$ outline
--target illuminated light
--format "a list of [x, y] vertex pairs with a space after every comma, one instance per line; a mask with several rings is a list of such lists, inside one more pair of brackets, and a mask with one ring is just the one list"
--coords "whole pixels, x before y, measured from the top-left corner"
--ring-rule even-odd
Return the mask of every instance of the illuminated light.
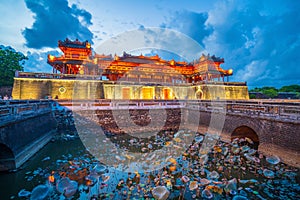
[[231, 69], [229, 69], [228, 72], [228, 74], [232, 75], [233, 74], [233, 70]]
[[91, 48], [91, 45], [88, 41], [86, 44], [86, 48]]
[[50, 60], [53, 61], [55, 57], [56, 56], [50, 55], [48, 55]]
[[175, 65], [175, 61], [173, 60], [171, 60], [170, 63], [170, 65]]
[[54, 183], [55, 179], [53, 175], [50, 175], [48, 178], [48, 179], [50, 183]]
[[169, 161], [170, 162], [175, 165], [177, 164], [177, 163], [176, 159], [172, 158], [170, 158]]
[[176, 165], [171, 165], [170, 167], [169, 165], [169, 170], [172, 172], [176, 170]]
[[177, 143], [181, 142], [181, 139], [179, 138], [174, 138], [173, 140], [177, 142]]
[[62, 94], [66, 92], [66, 88], [62, 86], [59, 88], [59, 92]]
[[166, 180], [167, 187], [172, 187], [172, 183], [171, 180]]
[[165, 143], [165, 146], [169, 146], [171, 143], [172, 142], [168, 141]]

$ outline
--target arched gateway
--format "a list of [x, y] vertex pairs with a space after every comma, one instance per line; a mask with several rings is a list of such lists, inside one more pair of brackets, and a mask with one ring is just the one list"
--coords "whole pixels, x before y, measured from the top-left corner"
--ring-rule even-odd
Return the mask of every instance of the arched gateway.
[[12, 150], [7, 146], [3, 144], [0, 143], [0, 171], [5, 171], [11, 169], [15, 169], [16, 167], [14, 154]]
[[257, 150], [259, 145], [259, 138], [256, 132], [251, 128], [247, 126], [239, 126], [232, 132], [231, 136], [231, 140], [233, 140], [237, 138], [250, 138], [253, 142], [252, 147]]

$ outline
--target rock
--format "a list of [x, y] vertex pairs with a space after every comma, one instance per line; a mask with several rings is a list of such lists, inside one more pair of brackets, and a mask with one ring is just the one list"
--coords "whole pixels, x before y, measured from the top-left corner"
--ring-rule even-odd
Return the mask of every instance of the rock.
[[50, 160], [50, 159], [49, 155], [48, 157], [46, 157], [43, 159], [41, 160], [44, 161]]
[[188, 183], [186, 182], [190, 181], [189, 177], [185, 176], [181, 176], [183, 177], [181, 178], [184, 183]]
[[18, 197], [28, 197], [32, 194], [31, 193], [30, 191], [25, 191], [27, 190], [23, 189], [18, 193]]
[[218, 172], [214, 171], [210, 172], [207, 176], [208, 179], [212, 180], [216, 180], [220, 177], [219, 176]]
[[37, 186], [33, 189], [31, 193], [30, 200], [42, 200], [46, 199], [49, 193], [49, 188], [45, 185], [39, 185]]
[[237, 182], [236, 178], [229, 180], [224, 189], [226, 193], [231, 193], [231, 195], [234, 191], [236, 194], [237, 188]]
[[271, 170], [265, 169], [263, 171], [263, 175], [267, 178], [274, 178], [275, 173]]
[[190, 190], [194, 190], [198, 188], [198, 182], [196, 181], [191, 181], [189, 187]]
[[201, 194], [204, 199], [212, 199], [213, 197], [212, 191], [211, 193], [210, 190], [204, 189]]
[[248, 200], [248, 198], [244, 196], [240, 195], [235, 195], [237, 196], [234, 196], [232, 200]]
[[158, 200], [166, 200], [168, 197], [170, 193], [168, 189], [164, 186], [158, 186], [154, 188], [153, 187], [152, 193], [153, 197]]
[[66, 197], [68, 198], [73, 196], [77, 191], [78, 187], [78, 183], [76, 181], [72, 181], [68, 178], [63, 178], [57, 182], [56, 187], [57, 191], [61, 193]]
[[275, 156], [272, 156], [266, 157], [266, 161], [271, 164], [275, 165], [279, 163], [280, 162], [280, 158], [279, 157], [274, 155]]

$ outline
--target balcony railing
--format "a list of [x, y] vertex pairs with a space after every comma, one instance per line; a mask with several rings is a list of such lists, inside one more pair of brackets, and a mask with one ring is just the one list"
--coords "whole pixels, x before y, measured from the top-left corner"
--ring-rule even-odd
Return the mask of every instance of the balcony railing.
[[80, 80], [97, 80], [109, 83], [116, 84], [128, 84], [132, 85], [137, 84], [141, 84], [160, 85], [158, 84], [167, 85], [179, 85], [184, 86], [184, 85], [188, 86], [195, 85], [193, 86], [200, 85], [223, 85], [242, 86], [246, 86], [246, 82], [233, 82], [213, 81], [202, 81], [194, 83], [175, 83], [170, 82], [158, 81], [157, 82], [151, 81], [152, 79], [143, 80], [145, 79], [140, 78], [140, 81], [136, 80], [134, 81], [121, 79], [120, 81], [101, 80], [101, 75], [83, 75], [75, 74], [77, 75], [71, 74], [63, 74], [43, 73], [38, 73], [22, 72], [18, 72], [15, 77], [20, 78], [26, 78], [47, 79], [66, 79], [75, 80], [73, 79]]

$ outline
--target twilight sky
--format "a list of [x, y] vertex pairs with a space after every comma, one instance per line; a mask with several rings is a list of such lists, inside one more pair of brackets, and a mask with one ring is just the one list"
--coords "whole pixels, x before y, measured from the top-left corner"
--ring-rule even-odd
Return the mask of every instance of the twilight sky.
[[[181, 53], [174, 50], [174, 45], [178, 49], [182, 48], [189, 53], [185, 58], [196, 59], [198, 55], [193, 50], [189, 50], [191, 46], [184, 44], [188, 41], [200, 45], [205, 52], [225, 58], [223, 68], [227, 69], [231, 68], [235, 71], [231, 81], [246, 81], [249, 87], [273, 86], [278, 87], [291, 84], [300, 84], [300, 17], [299, 13], [300, 7], [300, 1], [296, 0], [202, 0], [187, 1], [173, 0], [155, 0], [147, 1], [133, 0], [127, 1], [119, 0], [12, 0], [0, 1], [0, 11], [2, 15], [0, 23], [0, 45], [10, 46], [28, 56], [29, 60], [25, 63], [25, 71], [40, 72], [50, 72], [52, 67], [45, 62], [47, 54], [59, 55], [61, 53], [57, 47], [58, 40], [63, 40], [67, 37], [73, 40], [77, 38], [83, 41], [88, 40], [92, 42], [94, 50], [98, 53], [108, 53], [106, 52], [99, 52], [105, 44], [113, 38], [119, 36], [128, 43], [133, 43], [138, 37], [137, 33], [147, 31], [146, 38], [154, 38], [156, 47], [175, 53]], [[159, 34], [154, 31], [147, 30], [147, 28], [169, 31], [165, 34]], [[162, 54], [163, 58], [168, 59], [172, 58]], [[125, 48], [118, 51], [129, 50]]]

